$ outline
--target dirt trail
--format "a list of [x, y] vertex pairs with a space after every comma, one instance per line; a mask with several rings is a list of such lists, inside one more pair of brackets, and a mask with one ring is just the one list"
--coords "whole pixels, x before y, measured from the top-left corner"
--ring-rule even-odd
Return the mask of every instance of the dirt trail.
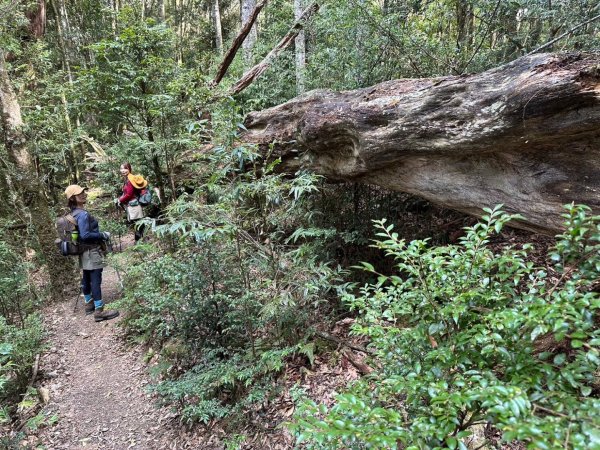
[[[74, 311], [75, 297], [45, 310], [45, 323], [49, 333], [48, 339], [50, 347], [42, 357], [40, 363], [40, 385], [49, 389], [50, 400], [43, 410], [47, 418], [54, 414], [58, 415], [58, 422], [53, 426], [39, 430], [37, 434], [38, 441], [48, 449], [177, 449], [192, 448], [185, 438], [177, 435], [177, 426], [171, 426], [175, 416], [166, 409], [157, 407], [155, 400], [145, 389], [149, 382], [147, 378], [141, 350], [125, 346], [119, 338], [118, 322], [121, 318], [99, 323], [94, 322], [92, 315], [84, 316], [83, 299], [79, 299]], [[110, 302], [117, 298], [119, 285], [115, 270], [109, 267], [104, 270], [103, 297], [110, 310]]]

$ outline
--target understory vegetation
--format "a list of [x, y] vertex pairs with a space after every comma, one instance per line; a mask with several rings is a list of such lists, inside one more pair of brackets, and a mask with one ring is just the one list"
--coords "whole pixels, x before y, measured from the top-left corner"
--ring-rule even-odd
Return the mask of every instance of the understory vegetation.
[[[412, 196], [351, 182], [334, 184], [311, 172], [281, 173], [282, 162], [273, 148], [259, 148], [244, 142], [244, 118], [248, 113], [282, 103], [310, 89], [353, 90], [396, 78], [420, 78], [481, 72], [535, 51], [599, 51], [598, 1], [384, 0], [325, 1], [304, 25], [301, 40], [279, 55], [247, 89], [234, 93], [231, 88], [282, 39], [309, 1], [270, 0], [258, 17], [256, 39], [235, 57], [221, 81], [215, 78], [227, 47], [240, 30], [240, 6], [256, 5], [251, 0], [145, 1], [64, 0], [28, 1], [0, 0], [0, 87], [1, 91], [0, 154], [0, 432], [24, 428], [23, 409], [35, 394], [34, 364], [44, 348], [43, 307], [76, 295], [78, 279], [70, 261], [60, 265], [47, 248], [53, 218], [65, 212], [64, 188], [73, 182], [89, 188], [90, 208], [116, 242], [109, 262], [122, 274], [123, 295], [114, 305], [123, 313], [119, 331], [130, 345], [142, 345], [154, 381], [149, 389], [176, 413], [181, 425], [210, 432], [216, 423], [226, 432], [230, 448], [251, 448], [244, 433], [285, 434], [291, 447], [322, 449], [404, 448], [409, 449], [467, 448], [600, 449], [600, 334], [599, 329], [600, 217], [584, 205], [565, 205], [565, 228], [547, 253], [544, 245], [507, 242], [507, 223], [520, 219], [491, 204], [479, 221]], [[122, 192], [118, 166], [126, 161], [147, 178], [157, 194], [146, 212], [144, 241], [125, 250], [118, 244], [132, 231], [111, 201]], [[331, 399], [316, 398], [299, 380], [322, 364], [339, 365], [348, 344], [364, 355], [368, 373], [347, 385], [340, 383]], [[267, 417], [282, 398], [293, 399], [295, 413], [269, 421]], [[343, 319], [352, 323], [350, 333], [333, 336], [330, 331]]]
[[[308, 238], [331, 235], [333, 230], [315, 227], [309, 194], [317, 190], [318, 178], [308, 173], [299, 173], [292, 179], [273, 172], [279, 161], [266, 164], [249, 146], [231, 146], [236, 136], [226, 133], [221, 144], [203, 158], [197, 173], [202, 182], [192, 195], [183, 195], [166, 209], [163, 224], [148, 222], [161, 246], [158, 250], [141, 246], [131, 249], [144, 262], [126, 270], [125, 281], [127, 291], [119, 306], [129, 312], [123, 323], [128, 333], [160, 350], [161, 358], [157, 368], [165, 379], [155, 387], [165, 400], [180, 405], [185, 422], [206, 422], [214, 418], [228, 417], [232, 421], [250, 405], [265, 401], [278, 388], [274, 379], [290, 356], [301, 354], [312, 360], [315, 349], [310, 339], [310, 327], [336, 308], [334, 283], [340, 281], [340, 267], [329, 263], [322, 240]], [[119, 255], [126, 265], [130, 256]]]
[[20, 393], [27, 387], [30, 377], [31, 368], [42, 346], [43, 338], [43, 329], [40, 316], [37, 308], [40, 302], [35, 296], [35, 290], [30, 287], [27, 264], [21, 261], [17, 251], [6, 242], [0, 242], [0, 424], [8, 422], [10, 418], [10, 413], [8, 405], [20, 402]]
[[494, 442], [491, 426], [499, 430], [503, 442], [517, 440], [528, 443], [528, 448], [597, 448], [600, 444], [597, 414], [600, 334], [598, 327], [599, 297], [597, 293], [600, 264], [600, 216], [590, 217], [588, 207], [570, 206], [566, 215], [567, 231], [559, 236], [551, 255], [555, 276], [527, 260], [529, 247], [500, 249], [497, 253], [488, 247], [490, 237], [514, 218], [498, 209], [488, 210], [479, 223], [469, 228], [459, 244], [433, 247], [425, 240], [405, 241], [383, 220], [377, 223], [379, 238], [376, 245], [396, 261], [396, 272], [391, 275], [378, 274], [370, 264], [363, 263], [364, 269], [377, 275], [377, 281], [361, 287], [359, 292], [345, 294], [344, 301], [358, 316], [351, 333], [367, 338], [377, 370], [352, 385], [348, 391], [339, 395], [331, 408], [310, 401], [304, 404], [293, 427], [308, 448], [393, 448], [400, 442], [410, 448], [465, 448], [476, 426], [485, 426], [487, 431], [474, 445], [485, 446]]

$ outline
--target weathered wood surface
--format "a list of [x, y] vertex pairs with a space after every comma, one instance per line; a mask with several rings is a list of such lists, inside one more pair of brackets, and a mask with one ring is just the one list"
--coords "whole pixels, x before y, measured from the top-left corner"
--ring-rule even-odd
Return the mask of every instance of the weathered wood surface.
[[507, 211], [521, 214], [526, 218], [515, 226], [540, 232], [555, 233], [562, 228], [562, 204], [573, 202], [587, 204], [600, 213], [600, 54], [540, 54], [522, 58], [502, 67], [475, 75], [422, 79], [404, 79], [385, 82], [369, 88], [343, 92], [313, 91], [276, 107], [249, 114], [245, 122], [248, 131], [242, 139], [258, 144], [266, 151], [268, 145], [274, 143], [275, 154], [283, 159], [282, 170], [293, 172], [300, 168], [309, 168], [333, 180], [354, 180], [418, 195], [441, 205], [475, 215], [481, 214], [481, 208], [502, 203]]

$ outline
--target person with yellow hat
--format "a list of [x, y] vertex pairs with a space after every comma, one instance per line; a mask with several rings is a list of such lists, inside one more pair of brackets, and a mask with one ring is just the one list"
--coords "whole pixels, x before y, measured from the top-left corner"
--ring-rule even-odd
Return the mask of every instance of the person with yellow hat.
[[[142, 190], [149, 185], [142, 175], [133, 175], [130, 162], [125, 162], [120, 167], [120, 174], [124, 177], [123, 194], [116, 201], [117, 205], [125, 208], [127, 213], [127, 219], [130, 223], [134, 223], [145, 216], [142, 207], [139, 203], [138, 198]], [[143, 237], [143, 225], [139, 226], [134, 226], [136, 243]]]
[[85, 309], [86, 315], [93, 313], [95, 321], [99, 322], [112, 319], [120, 315], [118, 311], [104, 310], [101, 287], [102, 279], [102, 272], [105, 265], [104, 257], [101, 248], [102, 243], [110, 239], [110, 232], [100, 232], [98, 221], [85, 210], [85, 205], [87, 201], [87, 194], [84, 188], [78, 185], [70, 185], [64, 190], [72, 216], [77, 223], [78, 239], [81, 244], [85, 244], [85, 248], [79, 256], [79, 265], [83, 272], [81, 286], [85, 301]]

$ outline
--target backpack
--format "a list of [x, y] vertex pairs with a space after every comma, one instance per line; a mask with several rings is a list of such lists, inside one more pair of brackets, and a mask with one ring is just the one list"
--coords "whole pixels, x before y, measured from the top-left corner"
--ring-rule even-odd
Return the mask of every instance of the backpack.
[[137, 199], [140, 206], [144, 207], [149, 206], [152, 202], [152, 192], [148, 185], [145, 189], [144, 187], [137, 196]]
[[79, 235], [76, 218], [70, 213], [69, 213], [57, 219], [56, 226], [59, 237], [55, 242], [60, 252], [64, 256], [71, 256], [83, 253], [84, 247], [77, 242]]

